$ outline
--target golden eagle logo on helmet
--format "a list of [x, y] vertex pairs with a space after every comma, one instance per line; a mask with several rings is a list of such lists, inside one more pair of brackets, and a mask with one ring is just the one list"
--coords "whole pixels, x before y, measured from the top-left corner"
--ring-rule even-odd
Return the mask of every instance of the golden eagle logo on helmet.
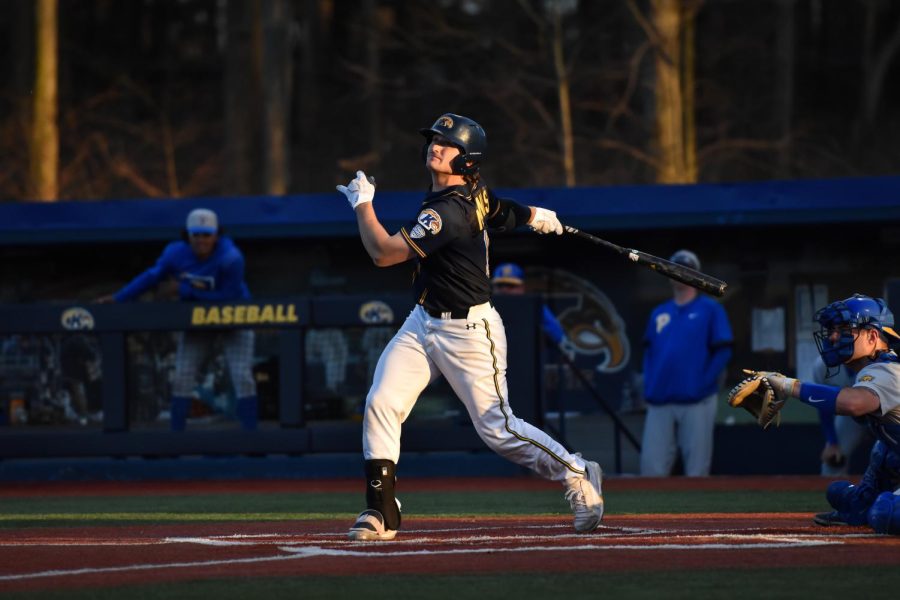
[[435, 124], [435, 127], [441, 127], [449, 129], [452, 129], [454, 125], [453, 119], [448, 115], [444, 115], [439, 118]]

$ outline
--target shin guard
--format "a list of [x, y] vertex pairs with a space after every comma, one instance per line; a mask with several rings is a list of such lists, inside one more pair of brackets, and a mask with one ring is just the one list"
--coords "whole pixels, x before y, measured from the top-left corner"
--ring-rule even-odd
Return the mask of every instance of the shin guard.
[[367, 481], [366, 488], [366, 496], [367, 508], [379, 511], [384, 518], [385, 528], [392, 530], [400, 530], [401, 516], [399, 507], [395, 497], [396, 465], [390, 460], [365, 460], [365, 469]]

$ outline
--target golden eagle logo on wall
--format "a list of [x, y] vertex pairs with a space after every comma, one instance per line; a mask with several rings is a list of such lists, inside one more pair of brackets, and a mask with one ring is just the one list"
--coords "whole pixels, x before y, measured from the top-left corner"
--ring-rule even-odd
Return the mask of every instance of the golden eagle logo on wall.
[[614, 373], [624, 369], [630, 359], [630, 344], [626, 333], [625, 322], [610, 299], [598, 288], [586, 280], [564, 270], [538, 268], [528, 270], [527, 286], [531, 291], [544, 293], [552, 310], [554, 301], [565, 307], [558, 312], [554, 311], [565, 333], [579, 354], [599, 357], [598, 371], [602, 373]]

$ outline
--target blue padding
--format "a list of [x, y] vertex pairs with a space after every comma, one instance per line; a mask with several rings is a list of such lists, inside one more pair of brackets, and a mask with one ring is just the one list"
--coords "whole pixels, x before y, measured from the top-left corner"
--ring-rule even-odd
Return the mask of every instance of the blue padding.
[[[556, 211], [562, 221], [584, 229], [637, 229], [719, 225], [744, 225], [882, 221], [900, 218], [900, 176], [763, 182], [732, 184], [618, 186], [574, 188], [497, 189], [498, 194], [525, 204], [542, 206]], [[342, 196], [335, 192], [277, 197], [265, 196], [214, 198], [38, 203], [0, 202], [0, 243], [43, 243], [154, 240], [168, 240], [183, 227], [188, 211], [202, 206], [216, 211], [223, 226], [237, 237], [277, 238], [356, 235], [356, 219]], [[424, 190], [405, 192], [379, 191], [375, 200], [379, 216], [390, 229], [411, 220], [420, 204]]]
[[874, 529], [876, 533], [885, 534], [900, 535], [900, 496], [890, 492], [883, 492], [876, 499], [868, 513], [868, 524]]

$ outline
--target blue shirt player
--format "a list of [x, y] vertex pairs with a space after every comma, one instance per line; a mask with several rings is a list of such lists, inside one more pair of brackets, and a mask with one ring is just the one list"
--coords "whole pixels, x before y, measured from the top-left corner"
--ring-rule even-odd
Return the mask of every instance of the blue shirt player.
[[[644, 393], [647, 406], [641, 453], [641, 476], [669, 476], [680, 449], [686, 476], [709, 476], [713, 446], [713, 437], [721, 376], [731, 356], [733, 338], [727, 315], [720, 304], [687, 285], [672, 280], [673, 299], [658, 306], [651, 313], [644, 336]], [[700, 270], [700, 261], [692, 251], [680, 250], [671, 257], [670, 261]]]
[[[244, 279], [244, 256], [232, 240], [221, 235], [217, 214], [208, 209], [200, 208], [192, 211], [188, 216], [182, 238], [167, 245], [154, 265], [137, 276], [115, 294], [99, 298], [97, 302], [125, 302], [137, 299], [140, 295], [165, 281], [173, 279], [177, 282], [179, 298], [184, 301], [217, 302], [249, 299], [250, 294]], [[184, 430], [196, 384], [197, 369], [219, 336], [223, 339], [224, 349], [237, 401], [236, 414], [243, 428], [250, 430], [257, 428], [258, 406], [255, 381], [252, 374], [255, 337], [252, 329], [236, 329], [220, 332], [191, 331], [179, 333], [171, 412], [171, 428], [176, 431]]]

